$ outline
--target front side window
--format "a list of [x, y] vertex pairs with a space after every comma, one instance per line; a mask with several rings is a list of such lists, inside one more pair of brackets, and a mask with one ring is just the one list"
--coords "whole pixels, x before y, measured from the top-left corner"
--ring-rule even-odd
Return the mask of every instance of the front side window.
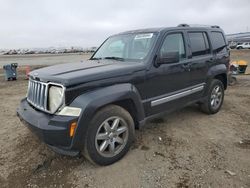
[[133, 33], [129, 34], [124, 34], [113, 36], [107, 39], [104, 43], [95, 54], [92, 58], [93, 59], [113, 59], [125, 61], [141, 61], [146, 58], [149, 54], [149, 53], [153, 46], [156, 39], [156, 34], [154, 33]]
[[186, 54], [184, 44], [183, 35], [180, 33], [173, 33], [175, 34], [171, 34], [167, 35], [160, 50], [161, 55], [171, 53], [177, 53], [179, 54], [179, 58], [180, 60], [186, 57]]
[[204, 32], [189, 32], [188, 34], [190, 41], [191, 48], [192, 54], [192, 56], [196, 56], [205, 55], [210, 53], [210, 49], [208, 41], [207, 34]]

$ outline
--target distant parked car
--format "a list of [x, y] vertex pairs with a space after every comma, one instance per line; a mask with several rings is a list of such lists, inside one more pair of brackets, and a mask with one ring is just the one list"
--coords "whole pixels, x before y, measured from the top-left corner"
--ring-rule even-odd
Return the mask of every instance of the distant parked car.
[[250, 42], [245, 42], [241, 44], [238, 44], [236, 47], [236, 49], [250, 49]]

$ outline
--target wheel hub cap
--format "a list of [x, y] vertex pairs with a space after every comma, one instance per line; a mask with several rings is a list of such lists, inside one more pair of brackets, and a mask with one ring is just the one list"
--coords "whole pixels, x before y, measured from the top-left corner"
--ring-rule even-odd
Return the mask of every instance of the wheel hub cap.
[[211, 102], [211, 106], [213, 109], [217, 109], [220, 105], [222, 100], [222, 90], [220, 86], [218, 85], [216, 86], [215, 86], [213, 90], [212, 89], [210, 104]]
[[95, 141], [96, 150], [97, 150], [99, 154], [105, 157], [112, 157], [120, 153], [127, 143], [128, 137], [128, 126], [124, 119], [120, 117], [115, 116], [107, 119], [101, 124], [97, 131]]

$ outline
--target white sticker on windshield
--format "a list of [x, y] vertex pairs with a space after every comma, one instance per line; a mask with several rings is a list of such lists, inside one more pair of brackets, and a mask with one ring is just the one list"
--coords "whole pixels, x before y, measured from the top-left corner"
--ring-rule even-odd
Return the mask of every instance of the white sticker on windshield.
[[147, 33], [143, 34], [139, 34], [135, 36], [135, 40], [142, 39], [152, 38], [153, 37], [153, 33]]

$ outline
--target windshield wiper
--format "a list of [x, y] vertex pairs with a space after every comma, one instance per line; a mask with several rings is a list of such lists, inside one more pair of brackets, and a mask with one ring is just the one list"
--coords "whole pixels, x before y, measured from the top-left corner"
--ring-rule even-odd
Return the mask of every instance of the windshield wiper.
[[109, 59], [121, 61], [124, 61], [124, 58], [112, 56], [110, 57], [105, 57], [102, 59]]
[[101, 60], [103, 58], [99, 58], [93, 57], [94, 58], [90, 58], [90, 60]]

